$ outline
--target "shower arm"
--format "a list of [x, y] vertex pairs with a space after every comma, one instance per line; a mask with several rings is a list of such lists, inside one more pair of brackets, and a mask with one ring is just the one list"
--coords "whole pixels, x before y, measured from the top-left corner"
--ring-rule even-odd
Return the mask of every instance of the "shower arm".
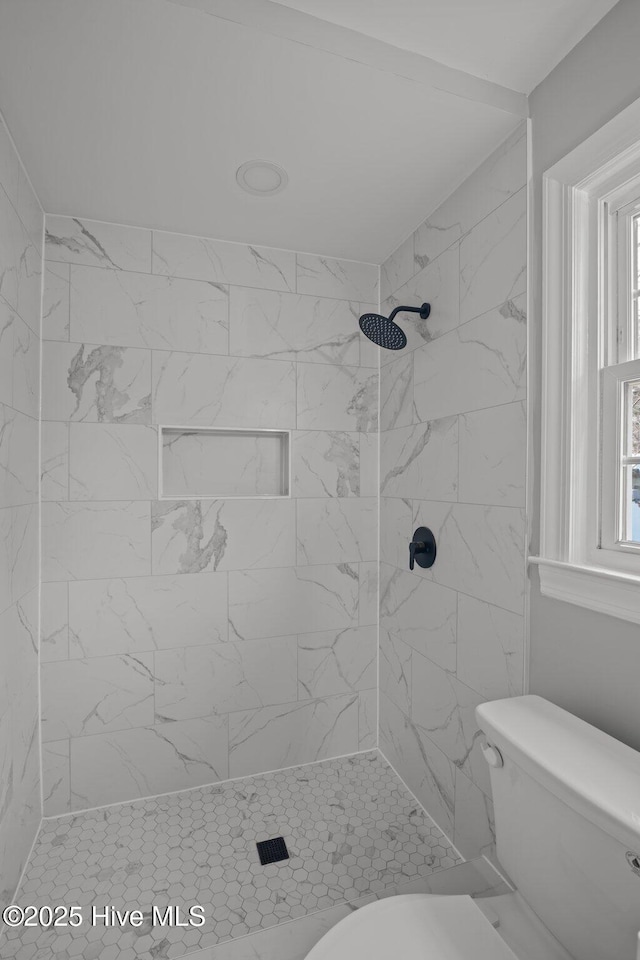
[[394, 309], [389, 316], [389, 320], [393, 321], [396, 315], [400, 312], [418, 313], [422, 319], [426, 319], [429, 317], [431, 309], [430, 304], [424, 302], [420, 307], [404, 306], [399, 306]]

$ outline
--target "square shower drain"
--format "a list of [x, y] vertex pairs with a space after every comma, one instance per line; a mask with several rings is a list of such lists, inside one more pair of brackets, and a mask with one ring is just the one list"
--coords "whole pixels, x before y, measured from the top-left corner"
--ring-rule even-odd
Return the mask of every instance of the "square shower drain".
[[266, 865], [289, 859], [289, 854], [283, 837], [279, 837], [256, 843], [261, 865]]

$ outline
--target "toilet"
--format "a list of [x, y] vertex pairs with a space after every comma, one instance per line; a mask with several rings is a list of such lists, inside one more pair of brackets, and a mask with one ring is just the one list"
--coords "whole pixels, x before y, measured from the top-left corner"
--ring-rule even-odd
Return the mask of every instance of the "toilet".
[[637, 935], [640, 928], [640, 754], [539, 696], [524, 696], [481, 704], [475, 712], [485, 739], [482, 750], [489, 765], [494, 806], [498, 860], [515, 888], [514, 892], [482, 900], [466, 896], [400, 895], [377, 901], [358, 910], [334, 926], [307, 955], [307, 960], [640, 960]]

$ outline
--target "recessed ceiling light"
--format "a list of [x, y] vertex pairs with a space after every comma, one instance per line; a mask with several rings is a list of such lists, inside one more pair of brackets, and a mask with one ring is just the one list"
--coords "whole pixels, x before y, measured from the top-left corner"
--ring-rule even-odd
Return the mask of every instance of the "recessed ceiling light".
[[252, 160], [244, 163], [239, 167], [236, 173], [236, 179], [239, 185], [246, 191], [254, 195], [269, 196], [279, 193], [287, 186], [288, 176], [285, 170], [279, 165], [273, 162], [264, 160]]

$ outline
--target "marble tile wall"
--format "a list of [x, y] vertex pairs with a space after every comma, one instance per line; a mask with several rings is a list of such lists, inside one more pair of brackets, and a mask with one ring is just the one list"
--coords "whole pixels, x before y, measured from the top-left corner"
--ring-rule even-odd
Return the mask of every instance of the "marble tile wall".
[[[377, 572], [378, 354], [359, 333], [358, 316], [378, 303], [377, 266], [69, 218], [47, 217], [44, 304], [42, 430], [42, 728], [46, 815], [179, 789], [367, 749], [377, 743]], [[158, 425], [292, 430], [292, 497], [281, 499], [158, 499]]]
[[0, 903], [11, 902], [41, 817], [40, 760], [38, 729], [38, 499], [39, 386], [43, 215], [7, 131], [0, 118]]
[[[433, 304], [427, 322], [408, 314], [399, 318], [409, 340], [404, 351], [381, 353], [380, 434], [380, 747], [441, 828], [467, 858], [492, 851], [493, 820], [488, 773], [481, 754], [474, 712], [478, 702], [523, 693], [525, 622], [526, 314], [526, 257], [527, 163], [526, 129], [523, 124], [381, 267], [382, 313], [399, 304]], [[436, 535], [438, 554], [433, 568], [408, 570], [408, 542], [417, 525], [429, 526]]]

